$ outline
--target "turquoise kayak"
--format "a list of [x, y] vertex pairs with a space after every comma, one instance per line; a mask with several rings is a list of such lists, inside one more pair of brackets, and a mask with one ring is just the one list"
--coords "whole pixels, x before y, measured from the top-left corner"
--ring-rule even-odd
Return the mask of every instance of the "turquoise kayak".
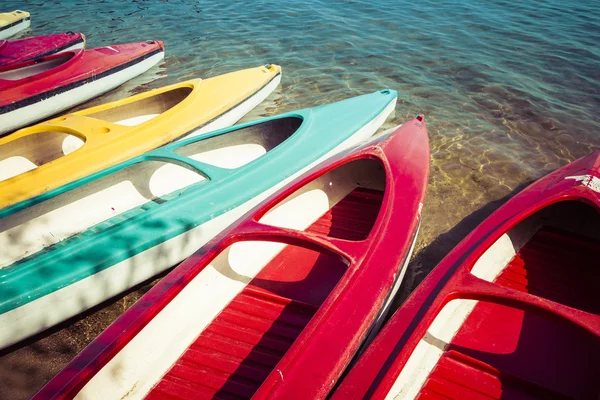
[[331, 104], [292, 112], [231, 127], [170, 144], [0, 211], [0, 246], [7, 250], [0, 255], [0, 348], [8, 346], [65, 320], [148, 279], [182, 261], [262, 200], [309, 168], [373, 135], [396, 106], [397, 92], [389, 89]]

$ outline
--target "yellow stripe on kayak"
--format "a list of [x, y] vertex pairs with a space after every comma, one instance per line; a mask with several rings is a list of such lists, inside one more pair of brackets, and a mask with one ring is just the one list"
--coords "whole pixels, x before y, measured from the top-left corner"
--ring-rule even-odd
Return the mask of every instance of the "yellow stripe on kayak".
[[[160, 88], [113, 102], [71, 113], [18, 131], [0, 140], [0, 163], [8, 158], [22, 155], [39, 166], [0, 182], [0, 209], [10, 206], [57, 188], [93, 173], [107, 168], [180, 138], [224, 114], [254, 95], [281, 73], [281, 69], [277, 64], [238, 71], [207, 79], [196, 79]], [[189, 88], [189, 94], [177, 104], [152, 119], [134, 126], [128, 126], [101, 119], [113, 109], [131, 104], [131, 109], [145, 102], [139, 101], [168, 92]], [[69, 134], [84, 140], [83, 146], [66, 155], [52, 155], [40, 154], [39, 148], [34, 149], [30, 147], [40, 144], [48, 136], [47, 132], [56, 132], [58, 136]], [[36, 137], [26, 138], [43, 132], [47, 133]], [[44, 157], [50, 162], [43, 164]], [[113, 115], [111, 119], [121, 121]]]

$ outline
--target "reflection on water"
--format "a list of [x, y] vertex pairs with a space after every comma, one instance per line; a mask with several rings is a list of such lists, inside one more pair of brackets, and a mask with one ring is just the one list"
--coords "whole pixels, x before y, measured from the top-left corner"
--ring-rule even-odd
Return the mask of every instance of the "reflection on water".
[[[596, 0], [582, 0], [573, 5], [557, 0], [523, 2], [454, 0], [412, 2], [391, 0], [215, 1], [47, 1], [27, 2], [4, 0], [4, 9], [26, 8], [32, 15], [32, 28], [21, 36], [70, 30], [85, 32], [90, 48], [120, 42], [160, 39], [166, 43], [166, 62], [108, 94], [85, 105], [97, 104], [181, 80], [210, 76], [267, 63], [279, 63], [284, 69], [281, 87], [245, 119], [249, 119], [326, 103], [388, 87], [400, 91], [396, 114], [383, 128], [391, 127], [418, 113], [425, 113], [432, 146], [431, 178], [415, 260], [406, 278], [413, 287], [457, 241], [503, 201], [532, 180], [591, 151], [600, 144], [600, 11]], [[100, 330], [95, 316], [83, 320], [21, 351], [39, 348], [42, 355], [52, 341], [65, 342], [73, 355]], [[69, 359], [63, 355], [48, 362], [55, 371]], [[18, 359], [12, 354], [0, 358], [2, 376], [7, 358]], [[118, 315], [102, 310], [100, 314]]]

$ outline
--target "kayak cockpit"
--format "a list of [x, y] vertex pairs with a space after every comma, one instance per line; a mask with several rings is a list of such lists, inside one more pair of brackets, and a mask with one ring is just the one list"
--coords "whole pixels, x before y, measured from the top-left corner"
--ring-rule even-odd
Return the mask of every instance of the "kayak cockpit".
[[129, 102], [87, 115], [89, 117], [98, 119], [125, 126], [136, 126], [148, 121], [180, 104], [183, 101], [192, 93], [193, 88], [186, 86], [162, 92], [155, 95]]
[[298, 117], [286, 117], [268, 121], [264, 123], [252, 125], [223, 135], [214, 136], [206, 140], [196, 141], [190, 144], [174, 149], [177, 154], [220, 168], [231, 169], [240, 167], [258, 158], [277, 147], [293, 135], [302, 124], [302, 119]]
[[72, 59], [75, 55], [75, 53], [61, 53], [60, 55], [50, 56], [43, 59], [32, 61], [28, 61], [24, 63], [4, 68], [0, 68], [0, 80], [15, 81], [31, 77], [51, 70], [63, 65]]
[[[342, 282], [353, 264], [341, 254], [302, 239], [296, 240], [275, 234], [256, 240], [241, 233], [235, 242], [220, 250], [207, 266], [128, 343], [86, 385], [79, 394], [102, 392], [102, 396], [113, 397], [129, 392], [134, 397], [148, 396], [148, 398], [174, 397], [226, 398], [238, 396], [249, 399], [278, 365], [328, 297]], [[258, 221], [266, 229], [286, 228], [315, 237], [342, 239], [347, 243], [357, 243], [369, 237], [382, 208], [386, 184], [384, 168], [377, 159], [359, 159], [340, 166], [314, 179], [271, 207]]]
[[273, 242], [238, 242], [223, 252], [207, 266], [220, 275], [208, 290], [232, 290], [226, 286], [236, 285], [242, 290], [227, 303], [211, 298], [203, 299], [204, 314], [195, 319], [196, 325], [205, 327], [154, 386], [149, 394], [149, 398], [176, 396], [180, 398], [228, 398], [234, 395], [249, 399], [281, 360], [347, 270], [347, 263], [338, 257], [298, 246], [284, 245]]
[[[441, 309], [410, 356], [390, 393], [402, 395], [405, 399], [444, 396], [450, 398], [470, 398], [483, 395], [494, 398], [595, 398], [598, 394], [600, 347], [597, 336], [590, 329], [591, 316], [600, 316], [600, 302], [597, 292], [597, 284], [600, 280], [598, 257], [600, 253], [600, 214], [596, 208], [581, 201], [562, 201], [545, 208], [527, 218], [505, 233], [484, 252], [471, 269], [471, 274], [494, 285], [487, 288], [473, 289], [469, 296], [461, 295], [461, 286], [456, 287], [457, 295]], [[504, 293], [502, 288], [511, 289]]]
[[64, 132], [50, 131], [45, 131], [19, 137], [0, 146], [0, 182], [19, 175], [55, 160], [73, 152], [84, 145], [84, 138]]
[[[594, 274], [600, 276], [600, 270], [594, 260], [600, 253], [600, 232], [597, 228], [600, 224], [600, 213], [593, 207], [581, 201], [563, 201], [542, 209], [515, 226], [493, 244], [479, 259], [470, 272], [482, 279], [508, 287], [528, 292], [547, 299], [573, 307], [600, 314], [600, 301], [592, 301], [596, 294], [591, 286]], [[572, 304], [573, 299], [578, 296], [588, 297], [588, 301], [577, 301]], [[543, 282], [544, 278], [555, 282]], [[594, 303], [594, 309], [588, 309]]]
[[[312, 224], [312, 230], [328, 237], [352, 241], [363, 240], [367, 238], [373, 226], [381, 208], [386, 183], [384, 169], [380, 162], [374, 159], [359, 159], [340, 166], [299, 189], [277, 205], [262, 217], [258, 222], [281, 228], [306, 229]], [[321, 228], [317, 228], [312, 221], [320, 221]]]

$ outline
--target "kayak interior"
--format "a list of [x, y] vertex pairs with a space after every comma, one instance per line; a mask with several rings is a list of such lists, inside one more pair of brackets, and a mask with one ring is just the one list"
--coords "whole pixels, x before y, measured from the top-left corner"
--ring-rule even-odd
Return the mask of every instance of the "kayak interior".
[[74, 53], [68, 53], [66, 54], [62, 53], [57, 55], [48, 57], [44, 59], [26, 62], [23, 64], [0, 69], [0, 80], [7, 80], [14, 81], [27, 78], [50, 70], [64, 64], [74, 57]]
[[[15, 139], [0, 146], [0, 182], [19, 175], [69, 154], [83, 146], [85, 138], [63, 132], [40, 132]], [[134, 126], [148, 121], [181, 103], [192, 91], [192, 87], [180, 87], [151, 96], [104, 110], [89, 114], [84, 116], [126, 126]], [[216, 155], [229, 154], [229, 158], [235, 158], [241, 153], [248, 153], [250, 148], [258, 149], [262, 145], [249, 143], [242, 146], [248, 138], [248, 132], [252, 130], [264, 130], [261, 140], [266, 143], [274, 142], [280, 139], [278, 133], [283, 128], [283, 132], [289, 132], [289, 129], [295, 129], [301, 124], [299, 119], [285, 120], [266, 126], [261, 126], [232, 133], [225, 138], [217, 138], [204, 142], [198, 143], [190, 147], [201, 147], [210, 145], [214, 147], [224, 147], [212, 153]], [[189, 146], [177, 152], [186, 155], [193, 155], [194, 151], [189, 150]], [[237, 141], [243, 143], [237, 143], [235, 148], [227, 148], [227, 141]], [[297, 127], [282, 126], [294, 120]], [[238, 160], [238, 166], [244, 163]]]
[[[406, 398], [470, 398], [480, 396], [488, 398], [594, 398], [598, 392], [600, 348], [597, 336], [573, 320], [568, 320], [534, 307], [494, 299], [477, 300], [457, 298], [448, 302], [438, 314], [410, 356], [395, 384], [393, 392], [402, 394]], [[471, 274], [494, 284], [538, 297], [563, 306], [594, 315], [600, 315], [600, 303], [597, 293], [597, 284], [600, 280], [600, 270], [597, 259], [600, 252], [600, 215], [597, 209], [581, 201], [563, 201], [545, 208], [524, 220], [500, 237], [477, 261], [471, 270]]]
[[21, 137], [6, 143], [0, 146], [0, 182], [19, 175], [55, 160], [73, 152], [84, 145], [84, 138], [64, 132], [56, 131], [44, 131]]
[[[154, 204], [160, 204], [178, 196], [191, 185], [208, 180], [206, 175], [189, 165], [159, 158], [141, 161], [67, 191], [0, 219], [0, 246], [5, 249], [0, 255], [0, 269], [28, 255], [32, 255], [50, 245], [54, 244], [118, 215], [126, 213], [124, 218], [129, 218], [147, 211]], [[289, 117], [272, 120], [201, 140], [180, 147], [175, 151], [192, 159], [221, 168], [238, 168], [262, 156], [290, 137], [301, 125], [301, 118]], [[54, 140], [55, 150], [52, 154], [59, 153], [60, 140]], [[56, 134], [57, 139], [64, 137]], [[31, 137], [26, 135], [23, 140]]]
[[86, 116], [125, 126], [135, 126], [148, 121], [174, 107], [183, 101], [194, 90], [190, 87], [180, 87], [151, 96], [104, 110], [85, 115]]
[[256, 124], [222, 135], [216, 136], [208, 140], [196, 141], [190, 144], [175, 149], [175, 153], [205, 163], [221, 168], [231, 169], [240, 167], [267, 153], [287, 140], [292, 134], [296, 132], [302, 123], [302, 119], [298, 117], [287, 117], [272, 120], [266, 123]]
[[[135, 383], [134, 397], [149, 393], [148, 398], [215, 398], [251, 397], [288, 351], [348, 270], [349, 261], [339, 255], [301, 241], [293, 245], [274, 241], [259, 241], [239, 238], [221, 252], [174, 298], [84, 386], [80, 395], [101, 390], [103, 395], [113, 397]], [[375, 223], [383, 203], [385, 184], [385, 173], [380, 161], [372, 159], [362, 159], [347, 163], [315, 179], [284, 199], [258, 220], [262, 224], [292, 229], [322, 236], [353, 241], [366, 239]], [[149, 366], [139, 370], [140, 363]], [[157, 334], [161, 334], [162, 340], [156, 341]], [[164, 328], [169, 327], [166, 338]]]

